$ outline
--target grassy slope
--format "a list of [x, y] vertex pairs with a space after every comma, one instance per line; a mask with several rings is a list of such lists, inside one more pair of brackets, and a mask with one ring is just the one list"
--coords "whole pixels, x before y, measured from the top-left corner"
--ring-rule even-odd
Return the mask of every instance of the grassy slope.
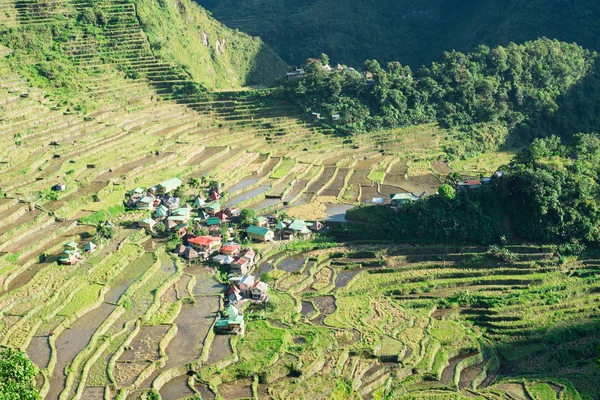
[[[204, 10], [190, 0], [175, 1], [137, 0], [139, 18], [154, 50], [162, 57], [183, 65], [194, 80], [216, 88], [228, 88], [254, 84], [269, 83], [286, 71], [286, 64], [258, 38], [228, 29], [215, 20]], [[224, 51], [217, 51], [217, 42], [224, 42]]]
[[490, 45], [505, 44], [510, 41], [521, 42], [543, 36], [570, 42], [575, 41], [584, 47], [599, 49], [598, 34], [600, 26], [596, 18], [600, 6], [597, 2], [586, 0], [572, 5], [561, 0], [524, 2], [512, 0], [468, 2], [457, 0], [436, 0], [425, 2], [378, 0], [370, 2], [333, 0], [315, 0], [308, 2], [295, 2], [291, 0], [255, 0], [240, 2], [233, 0], [196, 0], [211, 10], [216, 18], [230, 26], [260, 37], [268, 43], [289, 63], [299, 63], [308, 57], [316, 56], [324, 51], [336, 62], [360, 65], [366, 58], [376, 58], [382, 61], [397, 60], [417, 67], [438, 58], [442, 51], [454, 49], [466, 52], [483, 42]]

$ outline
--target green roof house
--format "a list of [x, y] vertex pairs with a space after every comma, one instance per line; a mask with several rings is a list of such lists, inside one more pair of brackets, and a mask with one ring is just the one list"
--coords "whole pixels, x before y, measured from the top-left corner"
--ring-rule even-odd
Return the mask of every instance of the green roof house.
[[175, 190], [181, 186], [183, 182], [178, 178], [172, 178], [157, 185], [149, 189], [149, 191], [153, 194], [157, 193], [160, 194], [164, 194], [169, 193]]
[[216, 202], [210, 205], [206, 207], [205, 207], [204, 211], [208, 214], [212, 216], [215, 216], [218, 211], [219, 213], [220, 209], [220, 203]]
[[304, 234], [305, 234], [312, 232], [308, 229], [309, 223], [308, 225], [305, 221], [299, 220], [294, 220], [288, 227], [290, 230]]
[[94, 243], [90, 241], [84, 247], [84, 251], [89, 253], [95, 251], [97, 247]]
[[149, 218], [147, 218], [140, 221], [138, 221], [138, 225], [141, 227], [146, 229], [147, 231], [154, 232], [154, 227], [156, 224], [156, 223], [153, 219]]
[[287, 225], [281, 221], [277, 223], [275, 227], [276, 230], [281, 230], [286, 229]]
[[254, 225], [261, 227], [266, 227], [268, 224], [268, 219], [265, 217], [261, 216], [254, 219]]
[[163, 218], [167, 216], [169, 212], [169, 209], [165, 206], [161, 204], [157, 209], [155, 212], [156, 217], [161, 218]]
[[401, 206], [405, 204], [419, 200], [419, 197], [415, 196], [411, 193], [400, 193], [398, 194], [394, 194], [390, 195], [391, 203], [392, 206]]
[[195, 200], [193, 204], [193, 206], [197, 208], [205, 206], [206, 203], [199, 195]]
[[206, 225], [210, 227], [211, 226], [220, 226], [221, 224], [221, 220], [217, 217], [211, 217], [206, 219]]
[[216, 322], [215, 327], [215, 331], [230, 332], [238, 332], [243, 334], [244, 328], [244, 322], [243, 315], [239, 312], [240, 311], [231, 304], [225, 311], [223, 317]]
[[273, 241], [274, 237], [274, 232], [266, 228], [253, 225], [246, 230], [248, 235], [251, 239], [263, 242]]
[[64, 249], [65, 250], [72, 250], [70, 251], [76, 250], [74, 251], [78, 250], [78, 244], [74, 242], [69, 242], [63, 245]]
[[189, 216], [191, 211], [191, 209], [186, 207], [180, 207], [182, 208], [175, 209], [172, 214], [178, 216]]

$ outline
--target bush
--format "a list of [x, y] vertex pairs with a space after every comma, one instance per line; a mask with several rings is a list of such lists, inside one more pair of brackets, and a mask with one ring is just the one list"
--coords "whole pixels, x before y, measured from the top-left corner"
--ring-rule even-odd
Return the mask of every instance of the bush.
[[0, 354], [0, 399], [31, 400], [36, 400], [41, 399], [34, 386], [34, 380], [38, 372], [37, 367], [29, 360], [24, 352], [13, 349], [5, 349]]

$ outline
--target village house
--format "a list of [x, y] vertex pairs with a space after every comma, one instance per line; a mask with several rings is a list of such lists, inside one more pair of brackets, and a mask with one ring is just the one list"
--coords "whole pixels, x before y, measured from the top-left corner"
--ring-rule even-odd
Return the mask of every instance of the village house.
[[63, 249], [59, 257], [59, 263], [63, 265], [72, 265], [78, 262], [82, 259], [81, 255], [79, 251], [77, 243], [73, 242], [69, 242], [63, 245]]
[[231, 305], [236, 304], [243, 299], [240, 293], [240, 290], [237, 286], [233, 285], [226, 291], [227, 300]]
[[220, 226], [222, 221], [217, 217], [208, 217], [210, 218], [206, 219], [206, 225], [209, 227], [217, 226], [218, 227]]
[[162, 204], [156, 209], [155, 213], [155, 217], [158, 219], [162, 219], [166, 218], [169, 214], [169, 209], [163, 205]]
[[225, 221], [228, 220], [228, 215], [222, 210], [220, 211], [218, 211], [215, 216], [217, 218], [221, 221]]
[[226, 255], [234, 256], [238, 256], [240, 254], [241, 250], [241, 245], [238, 244], [233, 242], [228, 242], [223, 245], [220, 250], [221, 254]]
[[216, 322], [215, 327], [215, 331], [219, 333], [237, 333], [243, 335], [244, 333], [244, 322], [243, 315], [239, 312], [240, 311], [231, 304], [224, 312], [222, 317]]
[[213, 237], [221, 238], [222, 236], [221, 231], [221, 227], [219, 226], [210, 226], [209, 229], [209, 235]]
[[66, 189], [66, 183], [62, 182], [57, 184], [52, 187], [52, 190], [57, 191], [65, 191]]
[[324, 226], [320, 221], [316, 221], [307, 227], [314, 232], [318, 232], [322, 230], [324, 227]]
[[146, 196], [136, 201], [135, 205], [138, 210], [150, 210], [150, 211], [154, 210], [155, 197], [151, 196]]
[[179, 238], [183, 238], [187, 233], [189, 228], [188, 224], [185, 223], [179, 224], [169, 230], [177, 234]]
[[188, 207], [187, 204], [182, 207], [176, 209], [172, 211], [171, 215], [174, 216], [181, 216], [187, 218], [187, 220], [189, 220], [191, 213], [191, 208]]
[[[254, 275], [244, 275], [240, 277], [234, 277], [229, 279], [232, 288], [237, 288], [238, 290], [233, 289], [233, 293], [237, 293], [237, 295], [243, 299], [247, 299], [257, 301], [268, 301], [268, 286], [266, 283], [256, 279]], [[239, 302], [239, 299], [235, 300]]]
[[130, 198], [134, 199], [138, 199], [142, 197], [143, 197], [145, 192], [143, 188], [138, 187], [138, 188], [133, 189], [130, 193], [129, 191]]
[[253, 224], [256, 226], [263, 227], [267, 227], [268, 225], [268, 218], [261, 216], [254, 219]]
[[138, 221], [138, 226], [142, 228], [144, 228], [149, 232], [154, 232], [154, 228], [156, 224], [156, 223], [153, 219], [149, 218], [147, 218], [140, 221]]
[[84, 246], [84, 250], [86, 253], [90, 253], [95, 251], [97, 247], [94, 243], [90, 241]]
[[179, 256], [188, 260], [193, 260], [198, 258], [201, 256], [192, 246], [188, 246], [180, 245], [178, 249], [177, 248], [177, 252]]
[[259, 241], [263, 242], [274, 241], [274, 232], [267, 228], [253, 225], [246, 230], [247, 235], [250, 239]]
[[305, 73], [306, 74], [304, 69], [300, 69], [296, 68], [295, 70], [291, 71], [286, 74], [288, 79], [300, 79], [305, 77]]
[[209, 215], [214, 217], [220, 210], [220, 204], [217, 202], [216, 202], [204, 208], [204, 211]]
[[248, 273], [250, 269], [252, 264], [250, 260], [244, 257], [239, 257], [241, 258], [235, 259], [230, 264], [231, 273], [240, 274], [244, 274]]
[[235, 207], [229, 207], [224, 210], [224, 211], [226, 215], [230, 218], [235, 218], [240, 216], [241, 215], [241, 211], [239, 208]]
[[479, 180], [468, 180], [466, 183], [466, 187], [470, 190], [478, 189], [481, 188], [481, 181]]
[[176, 197], [166, 197], [163, 202], [166, 207], [171, 211], [173, 211], [179, 208], [180, 208], [180, 198]]
[[212, 260], [217, 263], [221, 265], [229, 265], [236, 260], [235, 259], [235, 258], [229, 255], [220, 254], [218, 255], [213, 257]]
[[188, 244], [194, 248], [194, 249], [200, 253], [206, 253], [204, 254], [209, 255], [217, 251], [221, 247], [222, 239], [217, 237], [209, 236], [200, 236], [188, 239]]
[[178, 178], [172, 178], [157, 185], [149, 189], [149, 192], [154, 195], [159, 194], [167, 194], [173, 192], [178, 188], [184, 183]]
[[211, 200], [216, 201], [220, 199], [221, 198], [221, 194], [219, 192], [215, 191], [211, 191], [210, 195], [209, 196]]
[[420, 197], [415, 195], [412, 193], [400, 193], [398, 194], [392, 194], [390, 195], [391, 205], [394, 207], [398, 207], [416, 201], [420, 199]]
[[243, 275], [247, 274], [254, 263], [255, 258], [256, 254], [252, 248], [249, 248], [239, 254], [239, 257], [230, 263], [231, 271], [233, 273]]
[[202, 195], [198, 195], [194, 201], [193, 206], [196, 208], [200, 208], [205, 206], [206, 204], [206, 198]]
[[286, 228], [289, 230], [297, 234], [308, 235], [311, 233], [309, 227], [313, 225], [312, 223], [308, 223], [302, 220], [295, 220]]

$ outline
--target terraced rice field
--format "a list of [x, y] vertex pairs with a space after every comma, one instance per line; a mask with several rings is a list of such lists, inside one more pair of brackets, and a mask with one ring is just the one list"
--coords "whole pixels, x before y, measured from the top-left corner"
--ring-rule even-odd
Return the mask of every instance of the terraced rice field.
[[[516, 266], [499, 266], [488, 278], [476, 268], [454, 268], [455, 260], [439, 267], [435, 254], [406, 254], [406, 248], [385, 256], [390, 272], [375, 265], [379, 259], [332, 259], [328, 250], [291, 255], [269, 247], [257, 271], [273, 285], [272, 304], [265, 309], [250, 310], [246, 337], [214, 337], [211, 328], [220, 307], [223, 288], [209, 267], [187, 265], [164, 251], [164, 244], [129, 226], [144, 214], [119, 210], [125, 192], [136, 186], [150, 186], [170, 177], [218, 179], [229, 194], [226, 204], [257, 209], [264, 213], [309, 203], [323, 195], [349, 205], [402, 190], [435, 189], [436, 162], [440, 155], [438, 139], [431, 140], [436, 125], [370, 134], [350, 139], [337, 137], [328, 129], [305, 121], [299, 111], [284, 102], [244, 96], [242, 92], [219, 92], [206, 99], [173, 95], [173, 86], [191, 82], [182, 68], [155, 57], [130, 1], [110, 0], [97, 5], [117, 17], [95, 36], [71, 26], [73, 38], [59, 50], [81, 78], [79, 100], [90, 99], [90, 109], [78, 112], [54, 101], [45, 90], [16, 72], [9, 60], [0, 55], [0, 139], [0, 187], [7, 197], [0, 199], [0, 345], [24, 349], [41, 370], [37, 384], [46, 399], [136, 398], [155, 389], [167, 400], [198, 394], [205, 398], [224, 397], [319, 398], [320, 390], [355, 391], [367, 399], [404, 381], [411, 390], [433, 381], [431, 391], [475, 388], [482, 393], [505, 389], [490, 378], [535, 374], [540, 365], [549, 365], [550, 376], [561, 368], [526, 340], [545, 326], [544, 314], [556, 321], [593, 315], [594, 296], [582, 304], [576, 291], [563, 294], [571, 298], [559, 307], [538, 296], [539, 317], [511, 304], [497, 313], [471, 304], [452, 311], [456, 322], [433, 318], [438, 299], [465, 291], [509, 295], [540, 284], [548, 277], [566, 279], [561, 269], [550, 263], [538, 272], [525, 262]], [[7, 1], [0, 4], [0, 29], [17, 28], [25, 30], [74, 19], [94, 2], [63, 0], [42, 11], [27, 6], [36, 2]], [[116, 238], [98, 241], [98, 249], [75, 266], [58, 266], [56, 258], [64, 242], [87, 243], [95, 232], [95, 223], [83, 224], [82, 216], [106, 217], [118, 226]], [[552, 352], [558, 358], [575, 351], [583, 362], [567, 374], [580, 390], [594, 390], [595, 372], [588, 363], [595, 339], [582, 330], [570, 336]], [[461, 336], [455, 341], [430, 332], [441, 322]], [[596, 267], [592, 262], [574, 270], [579, 274], [593, 274]], [[402, 168], [410, 162], [420, 164], [405, 180]], [[65, 192], [52, 192], [50, 188], [61, 181], [67, 183]], [[444, 369], [456, 361], [470, 360], [451, 370]], [[568, 394], [569, 388], [557, 381], [553, 385]], [[517, 349], [534, 348], [527, 357]], [[491, 339], [498, 341], [496, 348], [488, 348]], [[385, 336], [386, 352], [380, 346]]]
[[[595, 261], [576, 262], [565, 265], [552, 257], [549, 248], [514, 246], [510, 249], [519, 255], [520, 262], [500, 263], [485, 255], [482, 248], [430, 246], [426, 247], [387, 245], [353, 245], [298, 253], [286, 251], [273, 254], [262, 262], [277, 291], [273, 294], [276, 308], [262, 311], [269, 327], [259, 320], [248, 325], [267, 336], [281, 328], [287, 329], [291, 346], [281, 348], [263, 376], [259, 373], [258, 398], [295, 398], [322, 393], [356, 393], [365, 398], [375, 398], [382, 395], [403, 398], [451, 398], [459, 392], [467, 397], [477, 395], [486, 398], [535, 398], [534, 393], [551, 388], [561, 398], [578, 398], [575, 390], [585, 393], [596, 393], [598, 388], [595, 382], [600, 372], [594, 367], [596, 354], [593, 348], [599, 344], [594, 325], [588, 322], [597, 318], [594, 283], [584, 284], [578, 276], [584, 276]], [[240, 373], [242, 366], [233, 364], [221, 371], [208, 367], [199, 371], [206, 382], [229, 379]], [[245, 338], [235, 347], [240, 355], [257, 344]], [[561, 305], [547, 303], [555, 296], [570, 299]], [[587, 285], [583, 292], [569, 290], [581, 284]], [[564, 351], [568, 348], [578, 353], [569, 358]], [[505, 301], [516, 298], [526, 298], [523, 303]], [[552, 350], [540, 343], [556, 343]], [[351, 382], [351, 387], [343, 388], [342, 381]], [[568, 308], [571, 313], [557, 312]], [[544, 376], [541, 381], [531, 376]]]

